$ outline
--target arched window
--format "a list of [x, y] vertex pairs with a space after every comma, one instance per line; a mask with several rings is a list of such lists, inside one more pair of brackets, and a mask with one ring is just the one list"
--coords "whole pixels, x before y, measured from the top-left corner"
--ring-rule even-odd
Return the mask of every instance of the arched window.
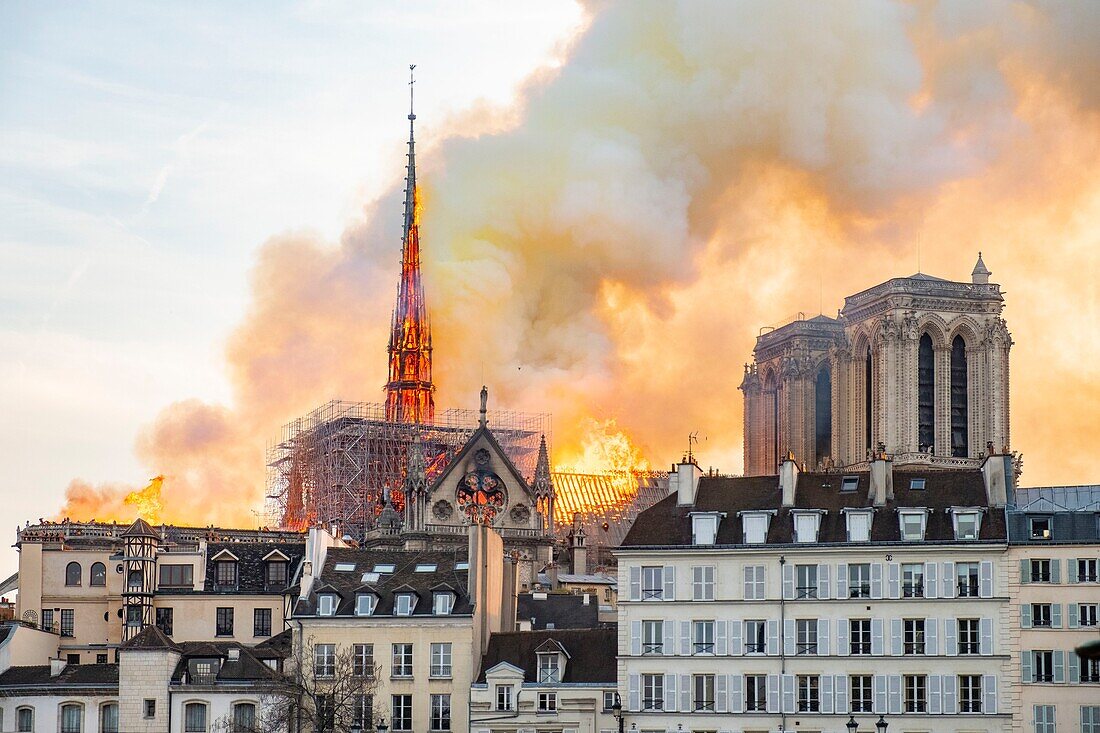
[[117, 703], [106, 703], [100, 709], [100, 733], [119, 733], [119, 707]]
[[60, 709], [60, 733], [82, 733], [83, 729], [83, 706], [76, 703], [68, 703], [62, 705]]
[[920, 452], [929, 451], [935, 447], [935, 410], [934, 406], [935, 390], [935, 376], [934, 353], [931, 336], [927, 332], [921, 336], [919, 343], [918, 361], [918, 443]]
[[184, 710], [184, 729], [185, 733], [206, 733], [207, 729], [207, 706], [202, 703], [193, 702], [185, 705]]
[[873, 423], [873, 366], [872, 353], [869, 345], [865, 359], [864, 390], [864, 400], [865, 440], [866, 449], [869, 453], [874, 451], [872, 423]]
[[967, 359], [965, 342], [961, 336], [956, 336], [952, 342], [951, 361], [951, 390], [950, 394], [951, 414], [951, 441], [952, 457], [968, 457], [968, 410]]
[[143, 571], [136, 569], [129, 572], [127, 580], [127, 585], [130, 590], [140, 590], [143, 586]]
[[94, 562], [90, 569], [90, 586], [106, 586], [106, 572], [105, 565], [100, 562]]
[[252, 703], [237, 703], [233, 706], [232, 723], [232, 733], [253, 733], [256, 729], [256, 706]]
[[80, 586], [82, 581], [82, 570], [80, 564], [74, 561], [67, 564], [65, 574], [65, 586]]
[[831, 371], [827, 364], [818, 371], [815, 383], [815, 458], [818, 465], [831, 456], [832, 449], [831, 444], [832, 416], [831, 411], [832, 398], [831, 383]]
[[774, 374], [769, 373], [765, 380], [764, 391], [764, 401], [767, 449], [766, 454], [770, 464], [769, 473], [777, 468], [780, 456], [778, 431], [779, 425], [779, 411], [777, 386]]
[[16, 713], [16, 721], [17, 725], [16, 729], [18, 733], [32, 733], [34, 729], [34, 708], [25, 706], [17, 708]]

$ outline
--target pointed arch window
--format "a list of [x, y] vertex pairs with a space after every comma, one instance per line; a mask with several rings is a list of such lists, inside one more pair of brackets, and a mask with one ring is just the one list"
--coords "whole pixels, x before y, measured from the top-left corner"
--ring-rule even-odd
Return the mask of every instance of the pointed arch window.
[[872, 353], [870, 346], [868, 346], [865, 358], [864, 391], [864, 416], [865, 448], [869, 455], [874, 450], [872, 424], [873, 422], [873, 379], [874, 375]]
[[769, 373], [765, 380], [764, 391], [765, 421], [768, 457], [770, 465], [768, 472], [773, 472], [779, 464], [779, 437], [778, 433], [779, 421], [778, 388], [774, 374]]
[[928, 333], [924, 333], [919, 340], [918, 360], [918, 447], [921, 452], [931, 452], [935, 445], [935, 410], [934, 406], [935, 390], [935, 370], [934, 351], [931, 337]]
[[815, 455], [816, 463], [820, 465], [831, 456], [832, 450], [831, 442], [832, 422], [832, 404], [831, 371], [827, 363], [819, 369], [815, 382]]
[[968, 442], [968, 367], [965, 341], [960, 335], [953, 338], [951, 354], [951, 387], [950, 394], [951, 416], [951, 444], [953, 457], [967, 457], [969, 453]]

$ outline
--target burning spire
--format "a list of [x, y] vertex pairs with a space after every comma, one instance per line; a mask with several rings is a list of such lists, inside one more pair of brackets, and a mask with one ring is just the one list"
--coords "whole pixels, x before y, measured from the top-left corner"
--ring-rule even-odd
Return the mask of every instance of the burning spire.
[[410, 131], [404, 209], [401, 279], [392, 318], [391, 333], [388, 347], [389, 361], [389, 380], [386, 386], [386, 419], [393, 422], [408, 423], [431, 423], [434, 418], [434, 404], [431, 359], [431, 331], [421, 280], [419, 230], [420, 207], [419, 192], [416, 185], [413, 95], [415, 65], [410, 65]]

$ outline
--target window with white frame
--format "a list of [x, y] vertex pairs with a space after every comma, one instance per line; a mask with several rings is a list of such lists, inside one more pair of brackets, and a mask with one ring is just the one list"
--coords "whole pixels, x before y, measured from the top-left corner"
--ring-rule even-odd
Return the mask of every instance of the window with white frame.
[[1034, 540], [1050, 540], [1052, 537], [1052, 517], [1048, 516], [1032, 516], [1028, 517], [1029, 539]]
[[715, 676], [712, 674], [697, 674], [692, 676], [692, 709], [696, 711], [714, 712], [715, 708]]
[[361, 616], [371, 616], [375, 611], [377, 599], [375, 595], [367, 593], [357, 595], [356, 602], [356, 615]]
[[413, 644], [409, 643], [394, 643], [392, 646], [392, 664], [391, 677], [413, 677]]
[[849, 643], [850, 647], [849, 651], [851, 655], [870, 655], [872, 651], [871, 626], [871, 619], [849, 619]]
[[956, 540], [975, 540], [979, 538], [981, 511], [976, 510], [965, 510], [953, 509], [951, 513], [953, 521]]
[[764, 712], [766, 709], [766, 676], [761, 674], [749, 674], [745, 676], [745, 712]]
[[924, 563], [906, 563], [901, 565], [902, 585], [902, 596], [906, 598], [920, 598], [924, 596]]
[[642, 653], [659, 655], [664, 653], [663, 644], [663, 620], [642, 620]]
[[[83, 724], [84, 710], [82, 705], [74, 703], [63, 704], [60, 709], [60, 733], [82, 733], [83, 729]], [[198, 730], [205, 733], [205, 726]]]
[[1035, 705], [1033, 708], [1034, 733], [1056, 733], [1055, 712], [1055, 705]]
[[927, 515], [925, 511], [899, 511], [900, 532], [902, 541], [923, 541], [925, 533], [926, 519]]
[[395, 615], [402, 616], [408, 616], [412, 615], [416, 602], [416, 596], [411, 593], [399, 593], [395, 595]]
[[711, 565], [705, 566], [694, 566], [692, 570], [693, 600], [702, 601], [712, 601], [715, 597], [714, 591], [715, 581], [715, 566]]
[[452, 726], [451, 721], [451, 695], [446, 693], [440, 694], [432, 694], [430, 698], [430, 731], [450, 731]]
[[449, 591], [443, 591], [433, 593], [433, 611], [434, 615], [450, 615], [452, 611], [454, 603], [454, 594]]
[[744, 580], [745, 600], [765, 600], [766, 593], [765, 572], [765, 565], [756, 565], [754, 566], [745, 566], [744, 571]]
[[976, 655], [980, 654], [980, 620], [976, 618], [961, 618], [957, 620], [958, 628], [958, 655]]
[[[100, 733], [119, 733], [119, 707], [118, 703], [108, 703], [101, 706], [100, 711]], [[0, 717], [0, 729], [2, 729], [2, 717]]]
[[903, 620], [903, 650], [905, 655], [922, 655], [926, 653], [925, 618], [908, 618]]
[[557, 697], [555, 692], [545, 692], [541, 691], [538, 693], [537, 704], [537, 708], [538, 712], [555, 712], [557, 709]]
[[322, 594], [318, 596], [317, 611], [317, 616], [330, 616], [335, 615], [337, 603], [336, 604], [337, 597], [332, 594]]
[[663, 599], [664, 581], [664, 566], [642, 566], [642, 600], [659, 600]]
[[923, 713], [927, 711], [927, 677], [924, 675], [904, 675], [904, 692], [905, 712], [910, 712]]
[[770, 512], [742, 512], [743, 534], [743, 542], [746, 544], [765, 544], [770, 518]]
[[642, 706], [643, 710], [662, 710], [664, 699], [664, 674], [642, 674]]
[[1098, 624], [1098, 604], [1092, 603], [1083, 603], [1078, 605], [1078, 625], [1081, 627], [1096, 627]]
[[496, 685], [496, 710], [501, 711], [509, 711], [513, 709], [513, 685]]
[[693, 654], [698, 655], [707, 655], [714, 654], [715, 650], [715, 622], [712, 620], [697, 620], [692, 622]]
[[709, 513], [691, 513], [692, 527], [692, 543], [695, 545], [713, 545], [715, 542], [720, 515], [716, 513], [707, 512]]
[[18, 733], [32, 733], [34, 726], [34, 712], [33, 708], [24, 706], [16, 709], [16, 729]]
[[803, 565], [796, 565], [796, 596], [800, 599], [818, 597], [818, 569], [816, 564], [805, 564]]
[[540, 683], [546, 683], [555, 684], [561, 682], [561, 672], [560, 655], [556, 652], [550, 653], [538, 653], [539, 678]]
[[412, 695], [391, 695], [391, 722], [392, 730], [397, 731], [411, 731], [413, 727], [413, 722]]
[[1050, 627], [1052, 623], [1052, 605], [1049, 603], [1032, 603], [1030, 607], [1032, 618], [1032, 626], [1037, 627]]
[[958, 597], [978, 597], [980, 589], [979, 563], [975, 562], [961, 562], [956, 564], [957, 592]]
[[185, 733], [205, 733], [207, 730], [207, 704], [194, 702], [188, 703], [184, 706], [184, 729]]
[[335, 676], [335, 644], [314, 644], [314, 676], [318, 678], [330, 678]]
[[232, 714], [231, 733], [253, 733], [256, 729], [256, 705], [252, 703], [235, 703], [232, 708]]
[[982, 679], [981, 675], [959, 675], [959, 713], [974, 713], [982, 711]]
[[814, 655], [818, 654], [818, 619], [796, 619], [796, 655]]
[[1100, 733], [1100, 705], [1081, 706], [1081, 733]]
[[1032, 559], [1030, 562], [1030, 572], [1029, 576], [1030, 582], [1052, 582], [1052, 561], [1048, 559]]
[[845, 514], [847, 530], [847, 540], [850, 542], [867, 542], [870, 538], [870, 530], [872, 513], [869, 511], [847, 511]]
[[449, 678], [452, 674], [452, 645], [449, 641], [439, 643], [431, 643], [430, 648], [430, 677], [435, 678]]
[[849, 597], [854, 598], [869, 598], [871, 594], [871, 567], [870, 563], [850, 563], [848, 566], [848, 576]]
[[820, 678], [816, 675], [798, 675], [797, 680], [797, 686], [798, 710], [801, 712], [820, 712], [820, 690], [819, 692]]
[[375, 677], [374, 652], [373, 644], [353, 644], [353, 673], [354, 677], [369, 678]]
[[1079, 660], [1079, 682], [1084, 683], [1096, 683], [1100, 682], [1100, 660], [1092, 659], [1082, 659]]
[[618, 697], [617, 691], [609, 690], [605, 690], [603, 693], [603, 704], [602, 709], [605, 711], [613, 711], [615, 703]]
[[1100, 561], [1096, 558], [1081, 558], [1077, 560], [1077, 582], [1082, 583], [1095, 583], [1100, 581], [1100, 575], [1098, 575], [1098, 566], [1100, 566]]
[[1055, 673], [1054, 652], [1051, 650], [1037, 650], [1031, 652], [1031, 657], [1033, 661], [1033, 681], [1038, 682], [1053, 682], [1055, 679]]
[[753, 619], [744, 621], [744, 645], [746, 654], [762, 654], [766, 653], [766, 621], [761, 619]]
[[871, 712], [873, 704], [873, 679], [872, 675], [853, 675], [850, 679], [850, 692], [851, 712]]
[[820, 513], [816, 511], [797, 511], [793, 512], [794, 518], [795, 542], [800, 543], [816, 543], [818, 539], [818, 533], [820, 521]]
[[841, 493], [851, 493], [857, 491], [859, 480], [858, 476], [843, 476], [841, 487], [840, 489]]

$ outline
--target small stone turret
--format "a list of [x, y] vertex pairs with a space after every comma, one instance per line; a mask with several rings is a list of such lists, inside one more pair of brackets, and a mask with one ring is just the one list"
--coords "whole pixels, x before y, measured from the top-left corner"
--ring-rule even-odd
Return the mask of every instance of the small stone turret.
[[972, 282], [975, 284], [988, 284], [990, 280], [991, 272], [986, 266], [982, 258], [981, 252], [979, 252], [978, 258], [972, 273]]

